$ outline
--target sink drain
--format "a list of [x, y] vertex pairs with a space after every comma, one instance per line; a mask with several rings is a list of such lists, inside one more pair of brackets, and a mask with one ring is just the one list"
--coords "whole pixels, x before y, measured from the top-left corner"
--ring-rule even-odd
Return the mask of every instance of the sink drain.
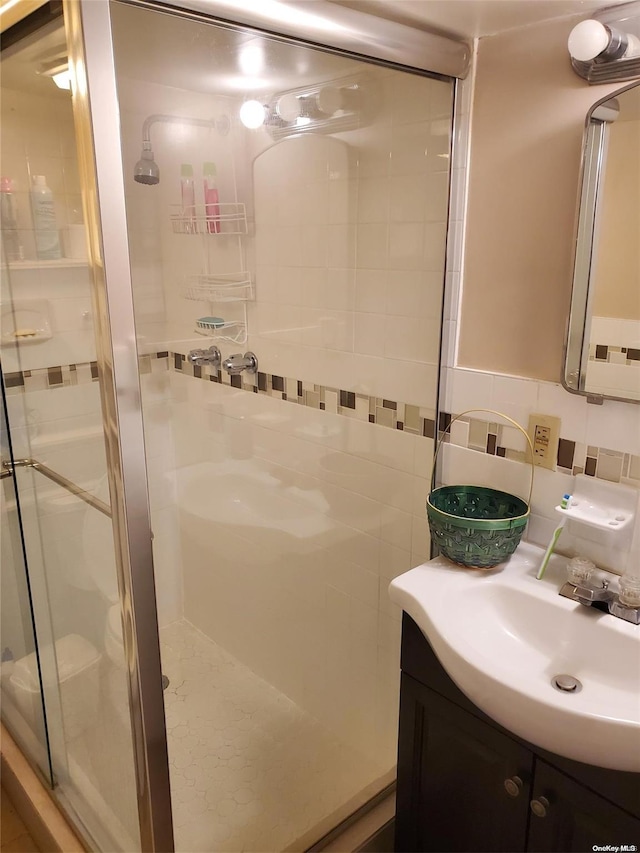
[[582, 689], [582, 685], [580, 681], [571, 675], [563, 674], [555, 675], [551, 680], [552, 686], [561, 692], [570, 693], [579, 693]]
[[166, 690], [170, 683], [170, 682], [169, 678], [165, 675], [163, 673], [162, 678], [162, 687], [163, 691]]

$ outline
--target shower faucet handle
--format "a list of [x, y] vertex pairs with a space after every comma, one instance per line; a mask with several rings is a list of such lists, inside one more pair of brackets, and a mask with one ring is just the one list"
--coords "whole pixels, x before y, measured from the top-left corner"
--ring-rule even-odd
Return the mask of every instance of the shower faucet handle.
[[248, 351], [243, 355], [240, 353], [233, 354], [226, 358], [222, 363], [222, 367], [231, 375], [236, 375], [246, 370], [247, 373], [252, 374], [256, 373], [258, 366], [258, 360], [254, 353]]
[[190, 363], [196, 366], [211, 365], [216, 368], [219, 369], [221, 362], [221, 354], [219, 348], [213, 345], [206, 349], [194, 349], [189, 352], [187, 358]]

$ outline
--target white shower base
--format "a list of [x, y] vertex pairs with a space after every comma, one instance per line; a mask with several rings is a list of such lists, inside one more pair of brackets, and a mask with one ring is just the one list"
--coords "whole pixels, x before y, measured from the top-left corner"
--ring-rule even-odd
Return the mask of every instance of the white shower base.
[[165, 696], [176, 850], [181, 853], [285, 850], [380, 777], [387, 771], [341, 742], [303, 710], [187, 622], [179, 621], [161, 629], [163, 671], [171, 680]]

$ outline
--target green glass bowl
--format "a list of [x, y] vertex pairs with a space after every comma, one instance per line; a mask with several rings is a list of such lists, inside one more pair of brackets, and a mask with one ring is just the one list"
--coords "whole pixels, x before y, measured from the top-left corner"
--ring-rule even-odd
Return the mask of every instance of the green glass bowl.
[[462, 566], [476, 568], [491, 568], [503, 562], [514, 552], [520, 541], [529, 518], [529, 506], [524, 500], [508, 493], [485, 487], [465, 485], [444, 486], [432, 491], [427, 500], [427, 514], [433, 543], [447, 558]]

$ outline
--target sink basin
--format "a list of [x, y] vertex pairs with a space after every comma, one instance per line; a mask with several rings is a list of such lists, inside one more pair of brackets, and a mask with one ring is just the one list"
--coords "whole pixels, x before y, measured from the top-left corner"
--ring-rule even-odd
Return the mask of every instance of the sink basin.
[[[523, 542], [508, 561], [490, 572], [460, 568], [441, 556], [396, 578], [390, 585], [390, 598], [413, 618], [429, 641], [445, 670], [470, 700], [501, 725], [534, 744], [568, 758], [616, 770], [640, 772], [640, 628], [557, 595], [566, 577], [566, 558], [554, 554], [541, 582], [535, 578], [544, 551], [533, 545]], [[562, 693], [551, 685], [554, 675], [568, 674], [582, 682], [581, 692]]]

